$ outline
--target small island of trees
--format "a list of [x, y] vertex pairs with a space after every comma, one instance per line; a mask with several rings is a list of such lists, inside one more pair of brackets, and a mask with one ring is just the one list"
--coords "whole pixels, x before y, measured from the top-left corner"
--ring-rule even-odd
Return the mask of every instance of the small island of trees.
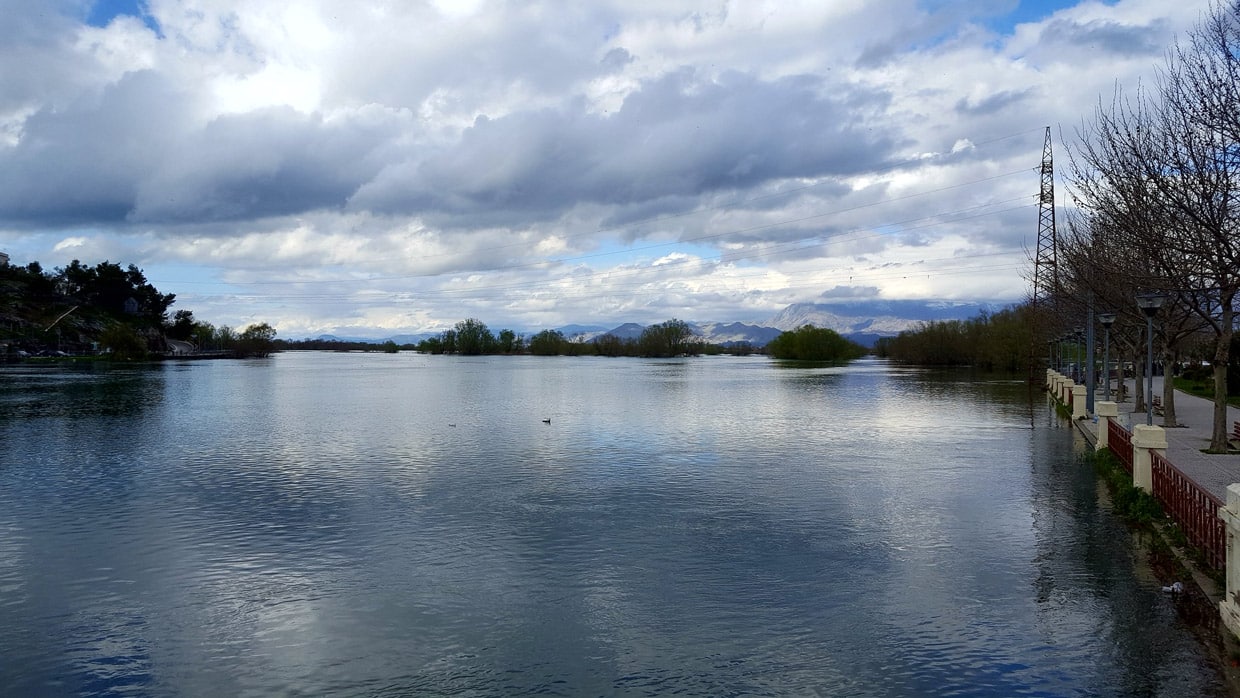
[[821, 362], [844, 362], [859, 358], [868, 353], [864, 347], [843, 337], [834, 331], [826, 328], [818, 328], [812, 325], [804, 325], [796, 330], [783, 333], [767, 345], [767, 352], [776, 359]]

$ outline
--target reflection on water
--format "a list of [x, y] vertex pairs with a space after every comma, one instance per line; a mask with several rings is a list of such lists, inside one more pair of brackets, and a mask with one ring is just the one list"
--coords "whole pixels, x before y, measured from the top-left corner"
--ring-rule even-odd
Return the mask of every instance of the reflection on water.
[[1077, 462], [1072, 431], [1030, 404], [1020, 382], [979, 382], [865, 361], [846, 367], [780, 368], [761, 358], [660, 361], [510, 357], [471, 359], [409, 355], [283, 354], [264, 361], [224, 361], [93, 372], [6, 366], [0, 386], [0, 628], [0, 695], [526, 694], [1029, 695], [1207, 695], [1221, 693], [1219, 680], [1097, 495], [1093, 476]]
[[130, 416], [159, 403], [163, 398], [162, 388], [163, 372], [157, 365], [119, 367], [105, 364], [33, 364], [0, 365], [0, 416], [6, 419], [58, 417], [77, 418]]

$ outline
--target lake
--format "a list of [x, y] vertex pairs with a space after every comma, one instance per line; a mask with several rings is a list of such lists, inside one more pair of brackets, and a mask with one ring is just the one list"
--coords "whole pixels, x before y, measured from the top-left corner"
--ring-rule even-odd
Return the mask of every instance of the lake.
[[0, 696], [518, 695], [1179, 696], [1223, 695], [1221, 679], [1125, 528], [1111, 514], [1074, 430], [1019, 381], [988, 381], [864, 360], [845, 367], [788, 367], [758, 356], [659, 360], [292, 352], [262, 360], [173, 362], [150, 366], [77, 367], [26, 363], [0, 368]]

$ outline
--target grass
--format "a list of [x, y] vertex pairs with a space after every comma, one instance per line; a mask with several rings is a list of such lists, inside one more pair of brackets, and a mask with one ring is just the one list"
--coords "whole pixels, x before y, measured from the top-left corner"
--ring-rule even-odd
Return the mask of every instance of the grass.
[[1091, 460], [1097, 473], [1106, 483], [1111, 495], [1115, 512], [1130, 524], [1141, 527], [1151, 527], [1166, 520], [1161, 504], [1150, 494], [1133, 485], [1132, 478], [1119, 461], [1109, 450], [1088, 453], [1086, 457]]
[[[1192, 379], [1181, 377], [1174, 377], [1174, 384], [1175, 388], [1191, 395], [1210, 400], [1214, 399], [1213, 379]], [[1240, 395], [1228, 395], [1228, 404], [1236, 407], [1240, 407]]]
[[1208, 563], [1203, 552], [1190, 544], [1182, 529], [1167, 517], [1160, 503], [1150, 494], [1132, 485], [1132, 477], [1124, 468], [1116, 456], [1109, 450], [1086, 453], [1085, 458], [1092, 463], [1098, 476], [1103, 479], [1110, 493], [1115, 513], [1130, 526], [1156, 534], [1150, 537], [1151, 550], [1170, 552], [1173, 546], [1190, 560], [1199, 572], [1210, 579], [1221, 589], [1226, 588], [1225, 571], [1213, 569]]

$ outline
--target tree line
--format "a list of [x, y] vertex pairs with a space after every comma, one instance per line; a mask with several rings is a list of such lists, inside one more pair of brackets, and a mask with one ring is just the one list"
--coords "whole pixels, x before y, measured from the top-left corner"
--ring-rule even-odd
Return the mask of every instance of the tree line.
[[1032, 306], [1026, 303], [1012, 306], [994, 313], [982, 312], [972, 319], [924, 322], [893, 337], [879, 338], [874, 350], [878, 356], [904, 362], [930, 366], [969, 366], [985, 371], [1020, 373], [1028, 368], [1034, 326]]
[[852, 360], [868, 353], [865, 348], [829, 329], [821, 329], [808, 325], [792, 332], [785, 332], [764, 347], [755, 347], [746, 342], [723, 346], [706, 342], [694, 334], [688, 323], [675, 319], [645, 327], [638, 338], [622, 338], [609, 333], [590, 340], [570, 340], [560, 330], [546, 329], [528, 337], [503, 329], [496, 337], [481, 320], [471, 318], [457, 323], [454, 327], [415, 345], [418, 351], [435, 354], [454, 353], [464, 355], [525, 353], [538, 356], [591, 356], [659, 358], [721, 354], [747, 355], [757, 353], [766, 353], [780, 359], [835, 362]]
[[[611, 334], [606, 334], [589, 341], [568, 339], [560, 330], [543, 330], [527, 338], [508, 329], [501, 330], [497, 336], [484, 323], [474, 317], [458, 322], [455, 326], [417, 344], [416, 349], [424, 353], [473, 355], [492, 354], [518, 354], [525, 353], [542, 356], [572, 356], [589, 355], [614, 356], [669, 357], [724, 352], [723, 348], [709, 345], [694, 335], [687, 322], [675, 319], [646, 327], [638, 338], [621, 338]], [[743, 346], [737, 351], [746, 351]]]
[[196, 320], [191, 310], [179, 310], [170, 318], [168, 314], [176, 295], [160, 293], [137, 267], [104, 261], [90, 267], [75, 259], [66, 266], [47, 271], [36, 261], [23, 266], [8, 264], [0, 266], [0, 345], [6, 355], [54, 353], [83, 355], [105, 353], [118, 360], [137, 360], [168, 351], [168, 339], [190, 342], [199, 348], [239, 356], [263, 356], [273, 351], [276, 332], [268, 323], [257, 323], [240, 330]]

